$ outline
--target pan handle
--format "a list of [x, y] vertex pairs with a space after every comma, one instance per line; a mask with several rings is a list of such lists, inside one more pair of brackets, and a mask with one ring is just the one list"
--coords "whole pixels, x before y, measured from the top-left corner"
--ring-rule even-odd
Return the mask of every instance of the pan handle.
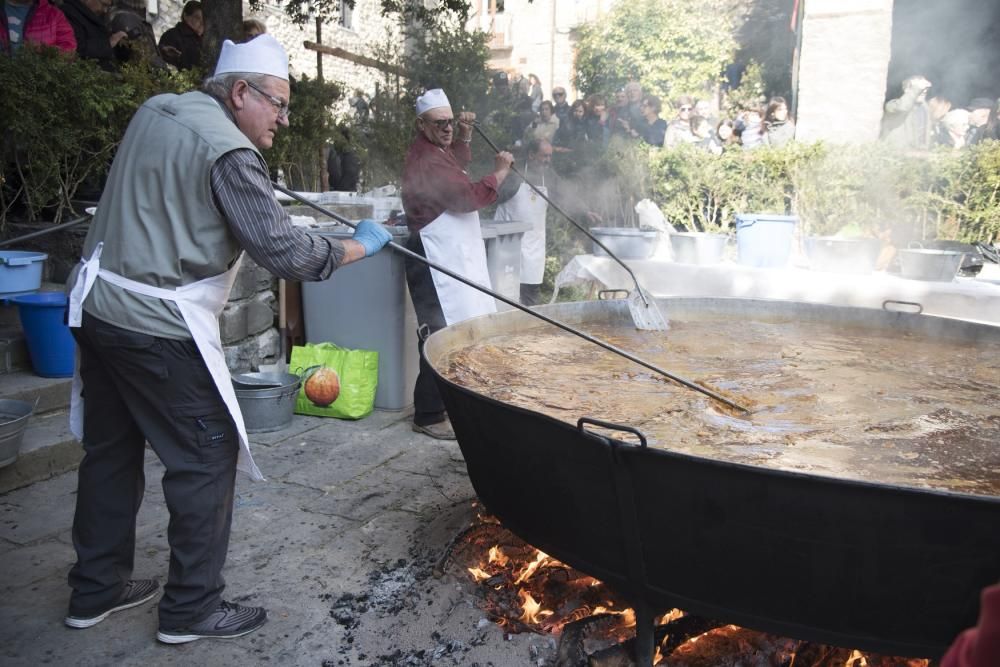
[[612, 430], [616, 430], [628, 432], [636, 436], [640, 441], [640, 448], [645, 449], [647, 446], [647, 440], [644, 434], [636, 428], [587, 417], [582, 417], [578, 419], [578, 428], [582, 433], [586, 433], [585, 424], [589, 424]]
[[628, 290], [622, 289], [607, 289], [598, 291], [598, 300], [609, 300], [623, 298], [627, 298], [629, 294]]
[[[896, 300], [885, 300], [882, 304], [883, 309], [890, 312], [903, 312], [907, 313], [920, 314], [923, 312], [923, 308], [922, 304], [915, 302]], [[890, 307], [891, 305], [895, 307]]]

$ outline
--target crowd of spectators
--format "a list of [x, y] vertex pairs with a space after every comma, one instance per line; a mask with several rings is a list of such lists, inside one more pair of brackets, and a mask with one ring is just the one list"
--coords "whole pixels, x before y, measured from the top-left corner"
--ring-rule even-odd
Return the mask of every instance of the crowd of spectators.
[[[0, 8], [0, 49], [7, 55], [12, 55], [25, 46], [52, 47], [83, 59], [94, 60], [104, 69], [112, 71], [124, 63], [146, 60], [156, 67], [172, 66], [180, 70], [202, 67], [202, 37], [205, 29], [202, 2], [191, 0], [183, 6], [181, 20], [174, 26], [163, 32], [158, 41], [147, 18], [145, 0], [7, 0]], [[266, 27], [259, 19], [244, 20], [242, 41], [247, 41], [266, 31]]]
[[[557, 153], [568, 153], [596, 147], [606, 147], [610, 138], [617, 135], [657, 147], [673, 147], [683, 144], [693, 145], [717, 155], [730, 150], [753, 150], [764, 146], [781, 147], [795, 140], [796, 126], [784, 97], [771, 97], [763, 107], [746, 107], [721, 116], [709, 100], [685, 96], [669, 101], [645, 92], [639, 82], [632, 81], [617, 92], [610, 104], [603, 95], [593, 94], [569, 104], [564, 87], [554, 87], [550, 100], [545, 98], [537, 76], [511, 78], [501, 71], [493, 80], [494, 91], [511, 96], [511, 106], [515, 111], [512, 132], [522, 146], [535, 139], [549, 140]], [[958, 149], [990, 139], [1000, 140], [1000, 101], [978, 96], [961, 108], [942, 96], [927, 97], [932, 84], [920, 75], [903, 82], [903, 95], [886, 103], [881, 139], [900, 148], [921, 150], [942, 146]]]
[[904, 79], [900, 96], [886, 103], [882, 126], [882, 140], [906, 150], [923, 150], [937, 146], [959, 149], [977, 144], [989, 139], [1000, 140], [1000, 123], [998, 119], [999, 100], [983, 97], [976, 97], [963, 107], [956, 106], [951, 99], [941, 96], [928, 96], [933, 84], [924, 76], [916, 75]]
[[653, 146], [668, 147], [690, 144], [717, 155], [730, 150], [750, 150], [763, 146], [783, 146], [794, 139], [795, 125], [784, 97], [773, 97], [764, 107], [738, 110], [732, 117], [718, 115], [710, 100], [681, 96], [669, 102], [644, 91], [640, 83], [633, 81], [617, 91], [611, 103], [602, 94], [593, 94], [569, 103], [565, 87], [554, 87], [550, 99], [545, 98], [537, 76], [522, 77], [501, 72], [494, 76], [492, 94], [509, 100], [509, 107], [513, 109], [511, 133], [517, 140], [516, 147], [541, 139], [551, 142], [557, 154], [606, 148], [611, 137], [620, 136]]

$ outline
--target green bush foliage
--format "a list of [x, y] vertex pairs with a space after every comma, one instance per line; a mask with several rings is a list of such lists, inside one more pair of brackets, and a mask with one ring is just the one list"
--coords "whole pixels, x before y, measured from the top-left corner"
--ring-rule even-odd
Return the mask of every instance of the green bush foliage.
[[834, 146], [821, 143], [791, 143], [782, 148], [764, 148], [747, 152], [737, 148], [716, 156], [691, 145], [648, 152], [649, 188], [644, 192], [658, 204], [669, 222], [693, 231], [723, 232], [732, 230], [735, 214], [755, 212], [799, 215], [806, 235], [850, 234], [872, 236], [889, 230], [904, 240], [940, 238], [988, 242], [1000, 237], [1000, 142], [987, 142], [962, 151], [943, 149], [923, 154], [902, 154], [881, 143], [853, 146]]
[[65, 215], [75, 213], [72, 199], [84, 184], [98, 186], [105, 175], [131, 116], [142, 102], [155, 93], [188, 90], [193, 84], [186, 76], [153, 70], [143, 65], [130, 66], [119, 74], [104, 72], [93, 61], [68, 59], [55, 50], [21, 49], [13, 58], [0, 58], [0, 118], [4, 118], [4, 131], [0, 148], [0, 164], [3, 168], [0, 190], [0, 223], [5, 225], [16, 203], [21, 207], [20, 218], [59, 222]]
[[265, 152], [265, 158], [272, 173], [281, 168], [287, 180], [287, 185], [295, 190], [319, 192], [328, 189], [322, 181], [323, 147], [342, 140], [331, 110], [335, 102], [341, 97], [342, 91], [339, 84], [304, 76], [290, 83], [289, 126], [278, 131], [271, 149]]
[[667, 101], [683, 94], [699, 96], [718, 82], [723, 68], [736, 50], [730, 12], [724, 11], [722, 1], [710, 0], [694, 5], [684, 0], [636, 0], [632, 2], [617, 2], [605, 18], [582, 26], [577, 47], [574, 83], [578, 89], [587, 93], [612, 93], [633, 78], [641, 82], [645, 90]]

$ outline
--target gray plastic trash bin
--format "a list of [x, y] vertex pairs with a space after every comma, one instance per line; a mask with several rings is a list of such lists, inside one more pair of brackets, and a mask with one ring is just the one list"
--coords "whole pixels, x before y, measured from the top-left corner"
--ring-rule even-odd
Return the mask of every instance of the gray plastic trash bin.
[[[375, 407], [388, 410], [401, 410], [412, 405], [413, 388], [419, 368], [416, 332], [416, 320], [406, 285], [403, 256], [386, 248], [374, 256], [338, 269], [327, 281], [302, 283], [305, 336], [308, 343], [331, 342], [346, 348], [378, 350], [379, 354], [378, 384], [375, 397]], [[318, 233], [342, 239], [351, 237], [353, 230], [345, 227], [325, 230]], [[404, 246], [409, 233], [404, 226], [392, 229], [394, 242]]]
[[[520, 293], [520, 263], [521, 241], [524, 233], [532, 229], [532, 224], [514, 221], [481, 220], [481, 228], [486, 250], [488, 270], [493, 290], [515, 301], [519, 301]], [[500, 301], [496, 301], [498, 310], [503, 310], [513, 308]]]

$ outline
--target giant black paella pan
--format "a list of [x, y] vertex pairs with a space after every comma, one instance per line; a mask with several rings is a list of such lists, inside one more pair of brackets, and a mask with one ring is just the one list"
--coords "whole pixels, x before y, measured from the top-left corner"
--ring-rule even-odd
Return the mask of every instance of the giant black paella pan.
[[662, 367], [754, 401], [754, 414], [745, 419], [724, 412], [709, 400], [515, 310], [477, 318], [433, 334], [423, 352], [437, 375], [475, 490], [486, 507], [509, 528], [541, 550], [608, 583], [637, 604], [663, 610], [671, 607], [764, 631], [870, 651], [926, 657], [939, 656], [960, 630], [975, 623], [980, 589], [1000, 577], [1000, 328], [957, 320], [875, 310], [743, 299], [660, 299], [673, 328], [667, 333], [632, 331], [624, 304], [605, 301], [546, 306], [545, 314], [605, 338]]

